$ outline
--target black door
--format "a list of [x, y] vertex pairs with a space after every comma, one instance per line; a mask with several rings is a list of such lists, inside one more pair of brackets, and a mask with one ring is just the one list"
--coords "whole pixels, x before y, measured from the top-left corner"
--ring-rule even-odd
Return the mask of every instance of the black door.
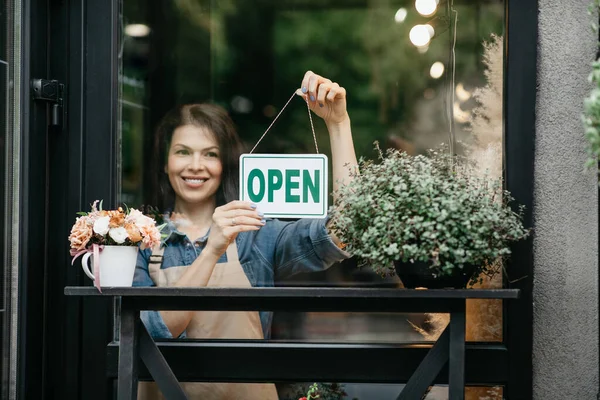
[[[105, 347], [112, 334], [112, 304], [104, 302], [82, 302], [64, 297], [64, 287], [70, 285], [87, 285], [78, 263], [72, 266], [67, 237], [78, 211], [87, 209], [94, 199], [101, 198], [108, 207], [112, 203], [115, 162], [110, 155], [114, 153], [112, 136], [116, 101], [112, 101], [113, 89], [107, 82], [116, 82], [108, 60], [115, 53], [113, 43], [117, 36], [108, 28], [118, 16], [117, 8], [107, 1], [23, 0], [19, 3], [23, 25], [20, 74], [22, 102], [14, 106], [22, 120], [20, 158], [20, 213], [19, 228], [18, 347], [16, 364], [18, 371], [17, 391], [19, 399], [110, 399], [110, 386], [105, 376]], [[61, 105], [45, 100], [36, 100], [33, 86], [52, 88], [56, 79], [56, 88], [64, 87]], [[88, 38], [94, 38], [93, 46], [87, 43]]]

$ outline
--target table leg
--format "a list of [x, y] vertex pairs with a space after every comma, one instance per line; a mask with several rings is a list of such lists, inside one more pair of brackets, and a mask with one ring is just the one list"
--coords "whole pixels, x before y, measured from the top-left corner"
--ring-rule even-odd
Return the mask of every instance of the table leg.
[[450, 314], [450, 338], [449, 361], [449, 400], [463, 400], [465, 388], [465, 345], [466, 305], [466, 300], [463, 300], [458, 308]]
[[139, 311], [132, 308], [127, 307], [127, 302], [124, 297], [121, 306], [119, 346], [118, 386], [117, 400], [137, 400], [138, 380], [138, 355], [139, 324], [141, 324], [139, 316]]
[[396, 400], [408, 400], [421, 399], [425, 394], [436, 378], [448, 360], [449, 342], [450, 332], [448, 326], [443, 332], [434, 345], [419, 365]]
[[159, 388], [165, 398], [171, 400], [187, 400], [186, 396], [175, 376], [158, 348], [142, 323], [140, 329], [140, 356]]

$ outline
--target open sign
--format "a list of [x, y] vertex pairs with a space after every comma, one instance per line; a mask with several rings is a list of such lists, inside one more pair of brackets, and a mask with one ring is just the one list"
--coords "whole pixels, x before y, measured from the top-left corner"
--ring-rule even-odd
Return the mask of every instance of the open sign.
[[307, 155], [303, 154], [288, 155], [278, 154], [242, 154], [240, 158], [240, 199], [257, 204], [259, 209], [266, 217], [289, 218], [323, 218], [327, 216], [328, 184], [328, 161], [326, 156], [322, 154]]

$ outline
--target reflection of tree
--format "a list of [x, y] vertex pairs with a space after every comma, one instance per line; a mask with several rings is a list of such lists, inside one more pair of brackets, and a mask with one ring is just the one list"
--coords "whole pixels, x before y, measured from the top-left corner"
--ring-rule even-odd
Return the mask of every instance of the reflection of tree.
[[[153, 31], [148, 39], [128, 40], [124, 49], [122, 74], [130, 79], [122, 81], [123, 99], [146, 108], [124, 108], [122, 124], [123, 144], [123, 195], [128, 194], [136, 200], [128, 200], [130, 207], [148, 201], [154, 189], [145, 181], [157, 160], [152, 158], [151, 145], [155, 123], [166, 111], [177, 103], [212, 100], [230, 109], [245, 143], [253, 145], [271, 122], [273, 117], [298, 85], [305, 71], [309, 69], [333, 79], [347, 88], [356, 148], [359, 155], [372, 156], [373, 140], [418, 152], [447, 139], [446, 103], [447, 79], [430, 79], [429, 68], [434, 61], [442, 61], [448, 67], [450, 39], [447, 31], [434, 39], [423, 55], [407, 40], [410, 27], [429, 20], [416, 15], [412, 1], [368, 0], [178, 0], [163, 2], [149, 2], [145, 0], [123, 0], [123, 23], [148, 23]], [[458, 16], [456, 55], [456, 82], [469, 89], [483, 84], [482, 43], [491, 33], [502, 34], [504, 20], [502, 0], [455, 0]], [[304, 153], [314, 151], [306, 107], [299, 99], [295, 99], [259, 147], [259, 152]], [[346, 269], [335, 267], [326, 272], [338, 282], [356, 282], [360, 271], [352, 264]], [[321, 152], [329, 152], [325, 129], [321, 121], [315, 120]], [[251, 108], [237, 111], [230, 105], [235, 96], [249, 100]], [[407, 19], [401, 24], [394, 22], [394, 14], [401, 5], [408, 9]], [[457, 139], [468, 141], [471, 135], [460, 122], [457, 126]], [[468, 113], [476, 105], [473, 99], [459, 103], [460, 108]], [[364, 280], [372, 283], [374, 277], [363, 271]]]
[[[456, 49], [456, 73], [455, 88], [460, 84], [469, 94], [474, 87], [481, 86], [484, 82], [482, 55], [483, 48], [482, 43], [489, 38], [490, 32], [502, 33], [503, 9], [500, 3], [484, 5], [477, 4], [466, 6], [457, 6], [458, 17]], [[450, 80], [448, 76], [433, 83], [430, 79], [425, 90], [430, 91], [430, 96], [415, 95], [412, 100], [416, 103], [411, 113], [407, 135], [416, 147], [421, 150], [435, 146], [448, 140], [449, 123], [445, 114], [449, 106], [449, 92]], [[476, 104], [473, 98], [462, 100], [455, 96], [455, 131], [457, 142], [470, 142], [473, 138], [467, 128], [470, 111]], [[428, 53], [436, 54], [430, 61], [438, 60], [444, 62], [448, 74], [448, 63], [450, 44], [450, 38], [446, 34], [441, 37], [435, 39]], [[441, 48], [433, 48], [433, 45], [442, 46]]]
[[[495, 146], [495, 163], [482, 168], [482, 172], [487, 170], [496, 177], [501, 177], [501, 151], [503, 127], [503, 109], [502, 105], [503, 97], [503, 37], [492, 34], [490, 40], [484, 43], [484, 49], [483, 60], [486, 67], [485, 76], [487, 84], [483, 87], [476, 89], [473, 93], [473, 99], [477, 102], [477, 106], [473, 108], [469, 131], [473, 134], [476, 143], [472, 146], [471, 151], [487, 151], [488, 146]], [[475, 153], [472, 157], [480, 163], [486, 158]]]
[[[450, 39], [447, 28], [439, 27], [441, 34], [432, 41], [427, 52], [421, 55], [408, 39], [408, 33], [415, 24], [427, 22], [430, 18], [419, 17], [410, 2], [404, 4], [409, 13], [404, 23], [395, 23], [394, 14], [403, 2], [388, 0], [335, 1], [275, 1], [267, 0], [243, 1], [176, 0], [149, 6], [145, 1], [128, 0], [123, 3], [123, 23], [148, 23], [152, 34], [146, 39], [126, 39], [123, 58], [123, 71], [126, 76], [142, 80], [146, 86], [142, 95], [135, 95], [127, 85], [122, 86], [124, 99], [148, 107], [143, 118], [135, 113], [124, 113], [123, 139], [126, 146], [144, 142], [143, 154], [150, 154], [153, 130], [157, 120], [176, 103], [212, 100], [228, 108], [232, 113], [243, 139], [249, 146], [254, 144], [299, 83], [305, 71], [311, 69], [342, 84], [347, 90], [357, 153], [371, 157], [373, 140], [417, 152], [447, 140], [447, 79], [431, 79], [429, 69], [433, 62], [442, 61], [448, 67]], [[502, 33], [503, 9], [501, 1], [470, 2], [464, 5], [455, 0], [458, 16], [456, 55], [456, 81], [468, 89], [483, 83], [483, 70], [481, 62], [482, 42], [491, 32]], [[295, 99], [257, 151], [264, 152], [314, 152], [306, 109], [300, 99]], [[130, 150], [124, 157], [124, 180], [129, 192], [136, 192], [135, 182], [146, 189], [148, 182], [140, 184], [140, 171], [149, 171], [150, 157], [138, 161]], [[328, 152], [329, 145], [322, 121], [316, 120], [316, 126], [321, 151]], [[470, 135], [461, 123], [457, 123], [457, 139], [469, 142]], [[475, 105], [471, 99], [458, 106], [467, 113]], [[232, 108], [232, 99], [244, 100], [245, 109]], [[446, 15], [446, 9], [442, 6], [437, 14]]]
[[[218, 3], [218, 8], [214, 8], [210, 1], [186, 0], [175, 0], [174, 2], [180, 19], [185, 20], [189, 23], [189, 28], [183, 28], [191, 33], [190, 38], [197, 34], [199, 30], [211, 35], [210, 50], [213, 60], [217, 62], [216, 69], [222, 74], [230, 73], [232, 61], [231, 56], [231, 50], [226, 41], [226, 37], [225, 33], [227, 17], [231, 15], [235, 15], [238, 11], [238, 7], [235, 0], [220, 0]], [[193, 52], [199, 48], [190, 47], [188, 41], [181, 41], [180, 45], [183, 53], [191, 54], [187, 57], [192, 65], [198, 58], [198, 54]], [[193, 84], [193, 80], [186, 80], [187, 82]], [[189, 75], [185, 77], [189, 79]]]
[[[215, 93], [217, 99], [226, 105], [233, 96], [240, 94], [250, 98], [254, 104], [253, 116], [235, 115], [245, 140], [253, 144], [271, 119], [262, 114], [265, 107], [281, 107], [299, 82], [304, 72], [309, 69], [331, 78], [345, 86], [349, 94], [349, 110], [352, 118], [357, 150], [361, 154], [370, 154], [373, 140], [383, 141], [389, 135], [412, 140], [415, 134], [419, 135], [418, 149], [438, 143], [440, 138], [445, 139], [447, 122], [444, 118], [445, 105], [441, 100], [446, 93], [444, 79], [437, 81], [429, 77], [429, 68], [434, 61], [448, 62], [449, 42], [448, 33], [443, 33], [432, 42], [427, 52], [421, 55], [408, 40], [408, 32], [413, 25], [428, 21], [411, 10], [403, 24], [395, 23], [393, 16], [398, 8], [385, 1], [365, 2], [366, 7], [316, 8], [304, 7], [297, 9], [280, 4], [273, 6], [258, 2], [252, 7], [238, 8], [238, 16], [232, 15], [224, 34], [238, 30], [244, 20], [244, 46], [229, 42], [232, 59], [239, 62], [245, 47], [259, 47], [257, 43], [247, 41], [257, 35], [247, 30], [269, 9], [269, 18], [263, 19], [259, 29], [273, 32], [264, 46], [272, 45], [270, 57], [257, 62], [272, 62], [273, 76], [259, 76], [270, 81], [265, 87], [270, 93], [264, 97], [249, 90], [252, 85], [243, 81], [255, 79], [247, 69], [259, 69], [256, 60], [233, 66], [231, 71], [214, 70], [214, 75], [220, 81], [241, 83]], [[481, 37], [492, 31], [502, 32], [502, 4], [489, 4], [481, 7], [473, 5], [458, 7], [459, 15], [457, 50], [457, 80], [472, 86], [480, 83], [482, 78], [480, 61]], [[280, 119], [269, 142], [261, 145], [261, 151], [294, 152], [305, 152], [313, 150], [306, 112], [297, 101]], [[424, 91], [430, 87], [435, 95], [434, 101], [424, 102]], [[327, 151], [327, 139], [322, 139], [321, 146]], [[431, 135], [435, 140], [428, 141], [423, 135]], [[323, 125], [317, 125], [318, 132], [324, 130]], [[424, 123], [428, 125], [425, 130], [418, 128]], [[428, 110], [416, 112], [424, 107]]]
[[[497, 178], [502, 176], [502, 148], [503, 126], [502, 98], [503, 88], [503, 37], [493, 34], [490, 39], [484, 43], [483, 63], [485, 67], [486, 84], [474, 90], [473, 97], [477, 105], [473, 108], [471, 117], [466, 131], [471, 135], [473, 140], [466, 147], [467, 155], [477, 166], [475, 171], [482, 176], [489, 176]], [[502, 300], [469, 299], [467, 303], [466, 313], [467, 323], [466, 339], [472, 341], [484, 341], [489, 342], [502, 340]], [[428, 339], [437, 339], [449, 322], [449, 314], [428, 314], [427, 330], [417, 329]], [[477, 288], [502, 288], [502, 264], [499, 260], [494, 263], [497, 274], [491, 277], [482, 275], [483, 282], [473, 285]]]
[[[371, 90], [378, 98], [379, 103], [378, 118], [382, 124], [387, 125], [405, 120], [411, 113], [414, 103], [414, 98], [422, 96], [422, 91], [427, 83], [428, 73], [427, 69], [432, 53], [421, 56], [416, 47], [412, 45], [408, 39], [409, 29], [416, 23], [417, 17], [413, 14], [403, 24], [398, 24], [390, 16], [394, 14], [395, 10], [387, 6], [376, 6], [369, 9], [363, 35], [364, 46], [369, 58], [371, 77]], [[431, 46], [439, 50], [438, 41]], [[376, 4], [382, 2], [372, 2]]]

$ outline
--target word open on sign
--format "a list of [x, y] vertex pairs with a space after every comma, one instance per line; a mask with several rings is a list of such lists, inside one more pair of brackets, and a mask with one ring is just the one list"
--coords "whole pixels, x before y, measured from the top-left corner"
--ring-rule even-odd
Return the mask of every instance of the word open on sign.
[[323, 218], [327, 216], [328, 182], [328, 161], [326, 156], [322, 154], [314, 154], [310, 155], [302, 154], [289, 155], [279, 154], [242, 154], [240, 158], [240, 199], [257, 204], [260, 211], [264, 213], [265, 217], [280, 218]]

